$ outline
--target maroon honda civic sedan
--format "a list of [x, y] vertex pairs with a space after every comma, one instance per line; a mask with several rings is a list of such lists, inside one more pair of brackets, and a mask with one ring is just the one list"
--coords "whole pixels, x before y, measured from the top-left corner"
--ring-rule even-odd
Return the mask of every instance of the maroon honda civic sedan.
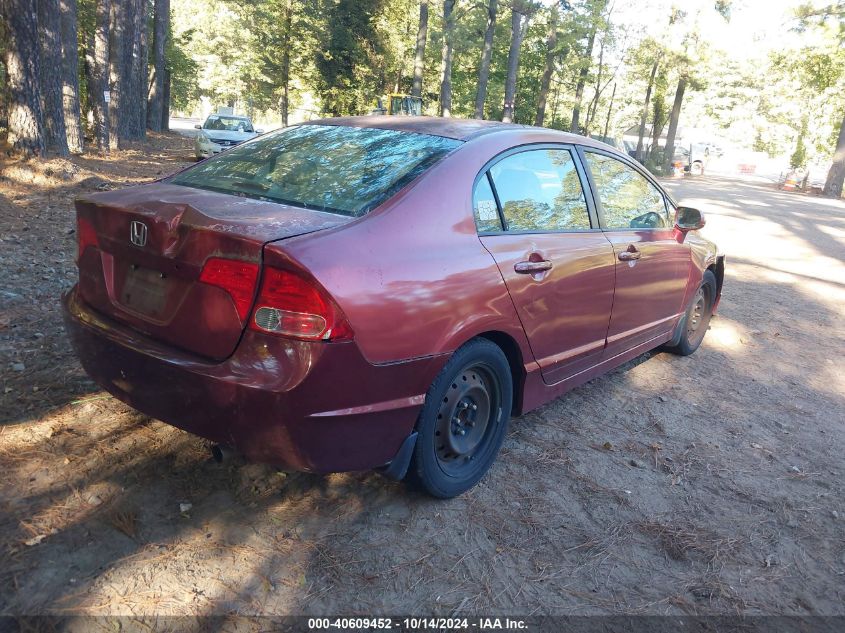
[[415, 117], [364, 117], [319, 120], [265, 135], [152, 184], [86, 196], [77, 201], [79, 282], [64, 298], [66, 326], [84, 368], [105, 390], [142, 412], [213, 441], [218, 456], [230, 451], [283, 468], [321, 473], [373, 469], [413, 483], [439, 498], [458, 495], [479, 481], [496, 458], [511, 416], [522, 414], [654, 347], [689, 355], [700, 345], [720, 297], [725, 262], [713, 244], [692, 233], [705, 223], [699, 210], [678, 206], [642, 166], [610, 147], [583, 137], [540, 128], [478, 121]]

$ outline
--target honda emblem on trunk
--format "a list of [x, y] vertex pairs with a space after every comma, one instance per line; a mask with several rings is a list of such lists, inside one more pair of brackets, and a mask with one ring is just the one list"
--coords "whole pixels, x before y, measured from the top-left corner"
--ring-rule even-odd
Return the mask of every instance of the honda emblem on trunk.
[[137, 221], [132, 221], [130, 227], [130, 240], [133, 245], [141, 247], [145, 246], [147, 241], [148, 228], [143, 222]]

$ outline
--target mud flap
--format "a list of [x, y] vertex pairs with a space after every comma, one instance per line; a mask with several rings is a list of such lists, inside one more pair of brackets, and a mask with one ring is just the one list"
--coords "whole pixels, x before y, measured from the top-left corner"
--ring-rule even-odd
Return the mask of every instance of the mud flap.
[[377, 469], [383, 476], [396, 481], [401, 481], [407, 473], [413, 454], [418, 434], [415, 430], [404, 440], [399, 450], [392, 460], [386, 465]]
[[671, 339], [662, 346], [665, 348], [672, 348], [676, 347], [680, 344], [681, 338], [686, 327], [687, 315], [686, 310], [679, 320]]

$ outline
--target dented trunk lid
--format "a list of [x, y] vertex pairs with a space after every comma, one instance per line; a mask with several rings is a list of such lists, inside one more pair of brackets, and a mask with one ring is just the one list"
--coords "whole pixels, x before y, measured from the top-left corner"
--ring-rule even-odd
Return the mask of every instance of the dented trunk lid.
[[265, 201], [162, 183], [153, 183], [123, 190], [91, 194], [76, 200], [77, 216], [92, 224], [98, 243], [79, 254], [79, 290], [83, 299], [96, 310], [146, 335], [209, 358], [224, 359], [233, 352], [246, 325], [239, 316], [233, 299], [224, 289], [198, 281], [206, 259], [217, 257], [261, 264], [263, 246], [267, 243], [344, 224], [353, 218]]

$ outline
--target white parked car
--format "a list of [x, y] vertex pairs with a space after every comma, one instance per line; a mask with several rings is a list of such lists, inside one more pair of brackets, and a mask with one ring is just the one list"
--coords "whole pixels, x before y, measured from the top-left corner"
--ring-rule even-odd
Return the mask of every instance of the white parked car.
[[211, 114], [202, 125], [197, 124], [195, 128], [199, 130], [195, 142], [196, 157], [200, 159], [209, 157], [252, 138], [263, 132], [262, 130], [255, 130], [251, 121], [248, 117], [218, 114]]

